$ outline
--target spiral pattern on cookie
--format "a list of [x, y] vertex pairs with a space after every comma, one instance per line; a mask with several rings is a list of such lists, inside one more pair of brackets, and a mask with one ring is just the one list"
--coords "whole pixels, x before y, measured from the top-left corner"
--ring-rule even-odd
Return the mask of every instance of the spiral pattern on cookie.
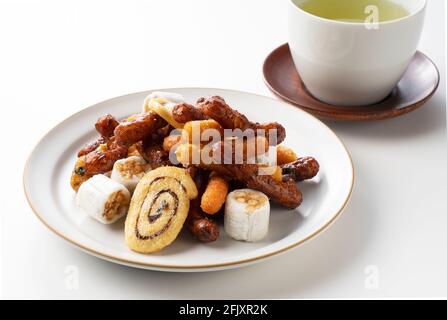
[[126, 221], [125, 229], [126, 241], [129, 247], [135, 251], [145, 253], [157, 251], [172, 243], [178, 235], [184, 223], [188, 213], [191, 199], [197, 196], [197, 189], [192, 179], [184, 169], [173, 167], [162, 167], [151, 171], [145, 175], [138, 185], [133, 196]]

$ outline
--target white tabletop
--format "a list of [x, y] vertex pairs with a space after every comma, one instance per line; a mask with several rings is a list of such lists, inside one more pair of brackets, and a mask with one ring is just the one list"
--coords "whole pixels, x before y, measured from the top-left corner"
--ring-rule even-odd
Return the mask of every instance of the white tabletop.
[[[26, 158], [37, 140], [61, 120], [84, 107], [107, 98], [131, 92], [167, 87], [197, 86], [230, 88], [272, 96], [263, 83], [261, 66], [266, 55], [275, 47], [287, 41], [286, 1], [270, 0], [119, 1], [4, 1], [0, 2], [1, 51], [0, 56], [0, 102], [2, 113], [2, 176], [1, 193], [2, 221], [3, 295], [8, 298], [174, 298], [178, 299], [213, 298], [311, 298], [447, 296], [447, 170], [445, 82], [427, 105], [411, 114], [393, 120], [365, 123], [326, 122], [344, 141], [352, 154], [356, 170], [356, 187], [348, 208], [339, 220], [322, 235], [289, 253], [254, 266], [229, 271], [189, 274], [153, 272], [129, 268], [103, 261], [80, 251], [47, 230], [31, 212], [23, 194], [21, 177]], [[420, 48], [436, 62], [445, 80], [444, 0], [429, 0], [427, 20]]]

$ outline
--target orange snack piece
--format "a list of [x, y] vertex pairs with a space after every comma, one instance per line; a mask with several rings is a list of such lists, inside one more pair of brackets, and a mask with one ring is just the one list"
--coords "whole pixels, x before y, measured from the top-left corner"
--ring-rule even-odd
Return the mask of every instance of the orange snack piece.
[[229, 188], [229, 184], [227, 180], [221, 176], [213, 172], [210, 177], [205, 191], [202, 196], [201, 201], [201, 207], [204, 212], [208, 214], [213, 215], [217, 213], [225, 203]]

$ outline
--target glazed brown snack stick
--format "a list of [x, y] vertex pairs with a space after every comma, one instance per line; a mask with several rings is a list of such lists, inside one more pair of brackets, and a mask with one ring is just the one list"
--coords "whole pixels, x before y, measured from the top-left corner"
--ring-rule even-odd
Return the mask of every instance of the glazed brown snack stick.
[[[157, 134], [166, 127], [166, 122], [153, 112], [138, 114], [133, 120], [122, 122], [114, 128], [114, 138], [112, 142], [108, 144], [105, 149], [98, 149], [88, 153], [85, 157], [85, 167], [82, 169], [84, 175], [91, 176], [97, 174], [105, 173], [113, 169], [113, 164], [118, 160], [126, 157], [128, 149], [133, 144], [148, 138], [151, 139], [153, 134]], [[96, 126], [104, 134], [110, 134], [111, 129], [116, 123], [109, 114], [99, 119]]]
[[185, 103], [182, 103], [178, 104], [174, 107], [172, 112], [174, 120], [180, 123], [184, 123], [192, 121], [201, 120], [205, 120], [209, 119], [202, 111], [201, 109], [197, 108], [192, 105]]
[[98, 140], [88, 144], [84, 147], [78, 152], [78, 157], [83, 156], [95, 150], [102, 144], [107, 143], [109, 139], [114, 135], [114, 129], [120, 124], [112, 115], [108, 114], [107, 115], [100, 117], [95, 124], [96, 131], [102, 136]]
[[158, 129], [149, 136], [144, 139], [143, 142], [147, 145], [155, 145], [153, 144], [161, 145], [166, 137], [169, 136], [170, 133], [173, 129], [173, 127], [169, 125], [163, 127]]
[[247, 129], [254, 129], [252, 130], [264, 129], [267, 139], [270, 130], [275, 128], [277, 136], [276, 139], [276, 144], [280, 144], [286, 138], [286, 132], [284, 127], [278, 123], [274, 122], [265, 124], [254, 123], [249, 121], [246, 116], [231, 108], [222, 97], [216, 96], [198, 99], [197, 107], [202, 110], [203, 114], [217, 121], [225, 129], [240, 129], [243, 131]]
[[[268, 140], [264, 137], [257, 136], [246, 139], [238, 138], [233, 138], [224, 140], [214, 144], [211, 147], [211, 152], [213, 159], [215, 163], [227, 164], [240, 164], [241, 162], [246, 163], [250, 159], [254, 161], [256, 156], [260, 156], [265, 154], [269, 151], [269, 147]], [[236, 157], [236, 152], [239, 152], [238, 157]]]
[[85, 156], [85, 170], [84, 175], [91, 176], [108, 172], [112, 170], [114, 163], [118, 160], [126, 157], [128, 148], [127, 146], [118, 145], [116, 142], [114, 142], [104, 150], [100, 149], [94, 151], [90, 153]]
[[188, 228], [192, 235], [200, 241], [205, 243], [212, 242], [217, 240], [219, 236], [219, 228], [216, 222], [206, 217], [205, 217], [203, 213], [198, 205], [197, 201], [194, 200], [191, 205], [186, 224]]
[[103, 144], [107, 143], [107, 139], [103, 137], [100, 137], [99, 139], [84, 146], [78, 153], [78, 157], [81, 157], [90, 153], [97, 149], [101, 144]]
[[[210, 164], [211, 168], [216, 171], [233, 179], [241, 181], [249, 188], [263, 192], [270, 198], [276, 202], [288, 208], [292, 209], [298, 207], [302, 201], [302, 195], [294, 181], [279, 181], [271, 175], [260, 175], [260, 171], [261, 167], [257, 164], [248, 164], [245, 163], [241, 164], [225, 164], [221, 165], [215, 164]], [[222, 146], [225, 142], [218, 142], [212, 150], [222, 150]]]
[[144, 140], [136, 143], [137, 150], [143, 157], [152, 169], [155, 169], [161, 166], [170, 165], [169, 157], [169, 153], [164, 150], [162, 144], [164, 140], [167, 136], [172, 128], [170, 126], [166, 126], [157, 130]]
[[310, 157], [302, 157], [304, 158], [299, 158], [295, 161], [281, 166], [283, 175], [284, 175], [283, 180], [292, 179], [296, 181], [302, 181], [306, 180], [311, 179], [317, 175], [319, 171], [319, 164], [314, 158]]
[[[78, 152], [78, 158], [82, 158], [82, 166], [76, 165], [72, 175], [78, 176], [75, 180], [83, 181], [94, 175], [105, 173], [112, 170], [114, 163], [118, 160], [126, 157], [128, 148], [127, 146], [123, 146], [116, 144], [113, 134], [119, 123], [112, 115], [108, 114], [101, 117], [96, 121], [95, 126], [96, 129], [101, 136], [98, 140], [87, 145]], [[77, 184], [75, 191], [80, 186]]]
[[302, 194], [293, 180], [285, 181], [278, 181], [270, 175], [259, 175], [259, 168], [257, 165], [245, 164], [240, 165], [214, 165], [213, 169], [225, 175], [228, 175], [234, 179], [242, 181], [249, 188], [263, 192], [274, 201], [290, 209], [298, 208], [302, 201]]
[[286, 131], [284, 127], [280, 124], [276, 122], [272, 122], [270, 123], [265, 123], [261, 124], [257, 123], [253, 124], [253, 129], [257, 130], [262, 129], [266, 130], [265, 131], [265, 137], [270, 141], [269, 135], [270, 131], [268, 130], [276, 130], [276, 145], [280, 144], [281, 143], [285, 140], [286, 136]]
[[155, 169], [162, 166], [170, 165], [168, 152], [165, 151], [161, 145], [153, 145], [145, 146], [144, 143], [137, 143], [137, 147], [140, 153], [149, 165], [151, 169]]
[[95, 127], [97, 131], [101, 136], [105, 138], [109, 138], [113, 136], [115, 128], [119, 125], [119, 123], [112, 115], [108, 114], [107, 115], [100, 117], [95, 124]]
[[281, 143], [285, 139], [286, 133], [284, 127], [278, 123], [275, 122], [262, 124], [250, 122], [244, 115], [233, 109], [226, 104], [223, 98], [215, 96], [207, 99], [202, 97], [198, 101], [198, 108], [186, 103], [179, 104], [174, 107], [173, 112], [174, 120], [180, 123], [185, 123], [190, 121], [203, 120], [211, 118], [220, 123], [224, 129], [239, 129], [243, 130], [250, 129], [264, 129], [267, 140], [270, 129], [277, 129], [277, 144]]
[[114, 132], [116, 143], [120, 145], [129, 146], [139, 141], [144, 140], [149, 137], [159, 129], [163, 128], [167, 125], [166, 121], [150, 110], [149, 112], [140, 114], [130, 121], [125, 121], [121, 123], [115, 128]]
[[222, 97], [216, 96], [205, 98], [206, 97], [200, 98], [197, 102], [197, 107], [202, 110], [205, 115], [215, 120], [221, 124], [225, 129], [239, 129], [243, 130], [247, 129], [252, 128], [252, 125], [246, 116], [233, 109], [228, 105]]

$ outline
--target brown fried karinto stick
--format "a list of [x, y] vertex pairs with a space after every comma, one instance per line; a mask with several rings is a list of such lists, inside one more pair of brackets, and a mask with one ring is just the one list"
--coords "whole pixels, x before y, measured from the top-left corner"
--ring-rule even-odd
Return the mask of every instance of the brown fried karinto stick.
[[102, 136], [97, 140], [88, 144], [84, 147], [78, 152], [78, 157], [81, 157], [97, 149], [101, 145], [107, 143], [109, 139], [113, 136], [115, 128], [120, 124], [112, 115], [108, 114], [107, 115], [100, 117], [95, 124], [96, 131]]
[[[124, 158], [128, 155], [128, 149], [136, 143], [152, 138], [154, 134], [160, 134], [161, 131], [164, 134], [160, 141], [167, 135], [170, 130], [165, 120], [151, 111], [134, 116], [129, 120], [118, 123], [114, 117], [110, 115], [103, 116], [96, 122], [95, 126], [97, 130], [102, 136], [99, 140], [89, 145], [81, 150], [78, 155], [82, 161], [77, 161], [77, 164], [82, 164], [82, 166], [75, 165], [72, 178], [72, 186], [76, 191], [82, 182], [94, 175], [108, 172], [113, 169], [114, 163], [118, 160]], [[163, 156], [159, 153], [165, 153], [160, 145], [161, 150], [148, 150], [142, 155], [149, 155], [154, 167], [162, 165]]]
[[143, 140], [148, 137], [162, 127], [166, 126], [166, 121], [153, 112], [147, 112], [136, 116], [135, 118], [130, 121], [122, 121], [114, 130], [114, 141], [104, 150], [100, 149], [92, 152], [86, 155], [85, 164], [85, 173], [88, 175], [93, 175], [107, 172], [112, 170], [114, 163], [118, 160], [126, 157], [128, 148], [135, 143]]
[[100, 117], [95, 124], [95, 127], [97, 131], [102, 137], [106, 138], [110, 138], [114, 135], [114, 131], [115, 129], [119, 124], [119, 122], [112, 115], [108, 114], [107, 115]]
[[281, 166], [283, 175], [283, 180], [287, 180], [291, 179], [295, 181], [302, 181], [306, 180], [311, 179], [317, 175], [319, 171], [319, 163], [314, 158], [310, 157], [303, 157], [299, 158], [295, 161]]
[[201, 98], [197, 101], [197, 107], [202, 110], [205, 115], [215, 120], [221, 124], [224, 128], [229, 129], [239, 129], [243, 130], [248, 129], [253, 127], [251, 122], [242, 114], [228, 106], [223, 98], [218, 96], [215, 96], [206, 98], [205, 97]]
[[161, 145], [152, 144], [147, 146], [143, 143], [145, 142], [141, 142], [136, 145], [138, 145], [138, 149], [140, 153], [149, 165], [151, 169], [155, 169], [159, 167], [169, 165], [169, 154], [165, 151]]
[[168, 135], [172, 129], [169, 125], [164, 127], [157, 130], [148, 137], [142, 141], [138, 142], [136, 145], [139, 152], [143, 157], [149, 165], [151, 169], [155, 169], [161, 166], [165, 166], [171, 164], [169, 160], [169, 152], [165, 151], [162, 145], [163, 141]]
[[[271, 144], [275, 144], [277, 145], [281, 143], [285, 140], [286, 136], [286, 132], [284, 127], [280, 124], [276, 122], [272, 122], [268, 123], [264, 123], [260, 124], [258, 123], [254, 123], [252, 129], [259, 131], [260, 130], [265, 130], [265, 136], [270, 142], [271, 140]], [[276, 132], [276, 137], [270, 137], [270, 134], [271, 130], [276, 130], [273, 132]]]
[[274, 201], [290, 209], [294, 209], [300, 205], [302, 201], [302, 195], [296, 184], [293, 180], [283, 181], [278, 181], [270, 175], [260, 175], [259, 166], [251, 164], [242, 164], [238, 165], [212, 165], [213, 170], [214, 170], [233, 179], [241, 181], [249, 188], [263, 192]]
[[265, 130], [265, 135], [271, 142], [274, 139], [269, 139], [269, 130], [276, 130], [276, 144], [283, 142], [286, 136], [286, 132], [284, 127], [278, 123], [275, 122], [263, 124], [255, 123], [249, 121], [246, 116], [231, 108], [222, 97], [216, 96], [206, 98], [202, 98], [198, 100], [197, 107], [202, 110], [203, 114], [217, 121], [225, 129], [240, 129], [243, 131], [249, 129], [257, 130], [261, 129]]
[[186, 123], [192, 121], [202, 120], [206, 120], [209, 119], [203, 112], [202, 110], [195, 107], [194, 106], [187, 103], [180, 103], [175, 106], [172, 112], [174, 120], [180, 123]]
[[193, 178], [196, 184], [197, 188], [199, 192], [199, 196], [195, 199], [191, 201], [190, 208], [186, 222], [186, 225], [191, 234], [200, 241], [205, 243], [215, 241], [219, 236], [219, 228], [216, 222], [206, 217], [201, 208], [200, 207], [200, 203], [202, 195], [206, 185], [208, 174], [202, 170], [193, 167], [189, 167], [188, 171]]
[[85, 169], [84, 174], [90, 177], [94, 175], [99, 174], [105, 173], [111, 171], [115, 162], [127, 156], [128, 146], [119, 145], [114, 140], [111, 144], [104, 149], [100, 148], [92, 152], [88, 153], [85, 157]]
[[255, 163], [256, 161], [256, 156], [265, 155], [269, 150], [269, 146], [268, 141], [265, 137], [255, 136], [256, 137], [240, 138], [235, 137], [223, 140], [221, 142], [211, 145], [211, 150], [212, 158], [215, 163], [226, 164], [239, 164], [248, 162]]
[[138, 115], [133, 119], [129, 121], [125, 121], [121, 123], [116, 127], [114, 131], [115, 139], [117, 144], [125, 146], [129, 146], [137, 142], [144, 140], [159, 129], [164, 127], [167, 125], [166, 121], [153, 112], [149, 111]]
[[100, 145], [105, 144], [107, 143], [107, 139], [103, 137], [100, 137], [99, 139], [93, 142], [89, 143], [82, 148], [78, 153], [78, 157], [81, 157], [86, 155], [91, 152], [92, 152], [97, 149]]
[[284, 141], [286, 135], [285, 128], [280, 124], [275, 122], [262, 124], [250, 122], [245, 116], [227, 105], [224, 99], [218, 96], [207, 98], [200, 98], [197, 102], [197, 107], [184, 103], [176, 105], [173, 110], [173, 116], [175, 121], [182, 123], [199, 120], [214, 119], [225, 129], [239, 129], [243, 131], [247, 129], [260, 130], [265, 130], [265, 135], [268, 140], [269, 138], [269, 130], [274, 129], [277, 135], [276, 140], [276, 145]]

